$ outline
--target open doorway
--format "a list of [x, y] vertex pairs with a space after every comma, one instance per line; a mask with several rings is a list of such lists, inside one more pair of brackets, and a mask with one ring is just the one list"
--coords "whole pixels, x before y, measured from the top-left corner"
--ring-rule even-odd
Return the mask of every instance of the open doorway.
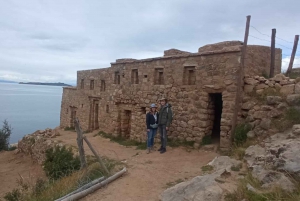
[[210, 105], [209, 109], [213, 111], [210, 112], [211, 116], [212, 130], [212, 135], [211, 135], [213, 142], [219, 142], [220, 138], [220, 134], [221, 128], [220, 130], [221, 122], [222, 110], [223, 106], [222, 95], [221, 93], [210, 93], [209, 96], [210, 101], [209, 105]]

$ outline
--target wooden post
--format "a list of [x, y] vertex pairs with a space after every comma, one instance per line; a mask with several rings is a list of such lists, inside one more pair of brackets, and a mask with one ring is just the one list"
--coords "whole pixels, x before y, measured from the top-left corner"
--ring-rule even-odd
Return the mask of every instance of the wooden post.
[[270, 69], [270, 73], [269, 77], [272, 78], [274, 76], [275, 62], [275, 41], [276, 33], [276, 29], [272, 29], [271, 44], [271, 60]]
[[104, 164], [100, 157], [94, 149], [86, 137], [85, 135], [83, 138], [93, 153], [98, 160], [102, 167], [109, 176], [110, 174], [110, 173]]
[[288, 77], [292, 69], [294, 61], [295, 56], [297, 49], [297, 47], [299, 39], [299, 35], [295, 35], [294, 44], [290, 60], [289, 65], [287, 71], [286, 75], [287, 73]]
[[81, 164], [81, 169], [86, 167], [86, 162], [84, 150], [83, 145], [83, 136], [80, 126], [78, 118], [76, 118], [74, 122], [75, 123], [75, 127], [77, 134], [77, 143], [79, 151], [80, 158]]
[[240, 104], [242, 96], [242, 94], [241, 90], [243, 86], [244, 74], [244, 63], [246, 53], [247, 45], [248, 40], [250, 23], [251, 17], [252, 16], [248, 15], [247, 18], [245, 31], [243, 47], [242, 48], [241, 58], [240, 67], [238, 70], [237, 75], [237, 84], [236, 82], [237, 88], [235, 100], [235, 108], [233, 113], [234, 113], [232, 121], [231, 138], [230, 140], [232, 141], [232, 137], [234, 136], [235, 129], [237, 121], [238, 112], [240, 111]]

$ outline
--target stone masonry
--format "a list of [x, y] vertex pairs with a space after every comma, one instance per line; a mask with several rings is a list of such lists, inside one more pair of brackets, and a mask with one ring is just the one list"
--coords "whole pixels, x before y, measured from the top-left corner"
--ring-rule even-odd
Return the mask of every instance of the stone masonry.
[[[61, 108], [60, 127], [73, 127], [73, 121], [75, 117], [79, 118], [83, 130], [100, 130], [113, 135], [120, 135], [135, 140], [141, 141], [146, 139], [145, 115], [151, 103], [157, 103], [158, 99], [163, 96], [167, 97], [175, 114], [168, 136], [175, 139], [200, 142], [205, 135], [213, 135], [220, 138], [220, 147], [224, 149], [229, 148], [231, 143], [231, 136], [232, 120], [235, 107], [235, 99], [237, 88], [243, 86], [237, 86], [237, 74], [240, 64], [242, 43], [238, 41], [229, 41], [205, 46], [199, 49], [197, 53], [192, 53], [174, 49], [166, 50], [163, 57], [135, 60], [137, 59], [119, 59], [111, 63], [111, 67], [98, 69], [77, 71], [77, 87], [64, 87]], [[249, 45], [245, 63], [245, 76], [261, 75], [270, 70], [270, 47], [254, 46]], [[275, 73], [279, 73], [281, 69], [281, 50], [276, 48], [276, 66]]]

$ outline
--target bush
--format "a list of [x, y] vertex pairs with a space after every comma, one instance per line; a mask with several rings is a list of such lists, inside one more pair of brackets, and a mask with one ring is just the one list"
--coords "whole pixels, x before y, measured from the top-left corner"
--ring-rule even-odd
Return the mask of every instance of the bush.
[[7, 201], [20, 201], [22, 197], [21, 193], [19, 189], [13, 189], [12, 191], [5, 194], [4, 199]]
[[247, 138], [247, 133], [251, 130], [251, 126], [248, 124], [239, 124], [238, 126], [237, 124], [235, 129], [234, 136], [234, 142], [236, 146], [239, 146], [246, 142]]
[[211, 135], [207, 135], [203, 137], [201, 143], [201, 145], [205, 145], [212, 144], [212, 140]]
[[73, 154], [71, 147], [67, 149], [66, 146], [61, 147], [57, 146], [55, 148], [51, 148], [46, 150], [46, 159], [43, 164], [44, 165], [44, 169], [48, 177], [55, 180], [65, 176], [69, 175], [73, 172], [80, 169], [80, 161], [78, 156], [74, 157]]
[[0, 151], [4, 150], [8, 150], [9, 148], [9, 142], [10, 136], [12, 132], [12, 129], [10, 125], [7, 124], [9, 123], [5, 120], [3, 123], [2, 129], [0, 129]]

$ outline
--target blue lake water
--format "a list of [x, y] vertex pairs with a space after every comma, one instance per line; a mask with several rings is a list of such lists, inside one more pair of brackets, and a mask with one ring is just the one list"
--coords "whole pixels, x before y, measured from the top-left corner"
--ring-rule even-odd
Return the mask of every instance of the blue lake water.
[[25, 135], [32, 133], [39, 129], [52, 128], [59, 126], [60, 116], [60, 110], [62, 95], [62, 87], [58, 86], [50, 86], [32, 85], [9, 83], [0, 83], [0, 119], [1, 123], [0, 126], [2, 127], [3, 123], [2, 122], [6, 119], [9, 123], [13, 129], [12, 134], [10, 138], [10, 143], [15, 143]]

